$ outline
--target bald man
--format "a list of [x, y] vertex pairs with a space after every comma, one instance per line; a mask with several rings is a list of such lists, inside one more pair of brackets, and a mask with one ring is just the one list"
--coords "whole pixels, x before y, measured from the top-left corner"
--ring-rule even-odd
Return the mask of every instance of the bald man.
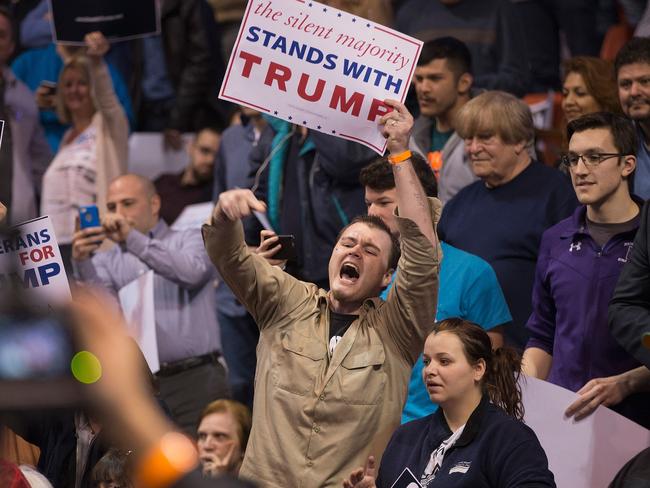
[[[160, 388], [160, 395], [170, 409], [174, 419], [189, 435], [195, 435], [199, 415], [206, 404], [216, 399], [228, 396], [225, 371], [221, 358], [221, 348], [213, 285], [214, 269], [206, 253], [199, 230], [173, 231], [159, 216], [161, 201], [150, 181], [138, 175], [129, 174], [118, 177], [110, 184], [107, 196], [107, 211], [102, 220], [102, 226], [85, 229], [74, 233], [72, 254], [75, 277], [81, 281], [102, 286], [115, 295], [123, 287], [147, 271], [154, 270], [154, 300], [158, 353], [161, 366], [156, 374]], [[117, 244], [106, 251], [98, 251], [105, 238]]]

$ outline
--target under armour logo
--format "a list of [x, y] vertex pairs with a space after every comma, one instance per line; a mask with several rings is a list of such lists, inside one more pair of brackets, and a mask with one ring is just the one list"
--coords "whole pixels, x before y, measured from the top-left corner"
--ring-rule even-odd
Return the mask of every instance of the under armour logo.
[[572, 243], [570, 246], [569, 251], [571, 252], [575, 251], [573, 250], [580, 251], [581, 249], [581, 242], [576, 242], [578, 243]]

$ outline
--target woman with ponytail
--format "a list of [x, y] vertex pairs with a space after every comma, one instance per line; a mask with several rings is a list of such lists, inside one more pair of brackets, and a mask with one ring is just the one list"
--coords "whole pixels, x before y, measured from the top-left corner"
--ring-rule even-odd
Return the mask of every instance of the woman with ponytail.
[[466, 320], [454, 318], [439, 322], [425, 341], [423, 380], [432, 402], [441, 405], [435, 414], [401, 425], [393, 435], [383, 454], [378, 476], [375, 480], [375, 461], [370, 457], [365, 468], [357, 469], [343, 484], [344, 488], [435, 487], [454, 488], [459, 487], [478, 488], [555, 487], [553, 476], [549, 470], [546, 456], [533, 431], [522, 422], [523, 408], [518, 380], [521, 366], [520, 356], [508, 347], [492, 351], [489, 337], [482, 328]]

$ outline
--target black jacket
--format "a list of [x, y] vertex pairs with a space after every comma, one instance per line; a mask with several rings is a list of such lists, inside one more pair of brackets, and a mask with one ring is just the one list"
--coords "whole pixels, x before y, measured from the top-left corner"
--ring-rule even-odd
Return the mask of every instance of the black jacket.
[[650, 351], [642, 345], [641, 339], [643, 332], [650, 332], [650, 261], [649, 254], [650, 250], [648, 246], [650, 241], [649, 206], [646, 201], [641, 214], [640, 223], [636, 236], [631, 254], [620, 275], [609, 308], [609, 324], [612, 334], [624, 349], [631, 354], [646, 367], [650, 367]]
[[[476, 488], [555, 487], [553, 476], [549, 470], [547, 458], [534, 432], [523, 423], [511, 417], [484, 397], [469, 419], [459, 439], [446, 453], [441, 468], [429, 487], [462, 488]], [[431, 453], [452, 434], [446, 422], [442, 409], [438, 409], [434, 414], [402, 425], [394, 433], [382, 457], [377, 484], [378, 488], [390, 488], [407, 467], [419, 481], [429, 461]]]
[[[161, 8], [161, 33], [168, 75], [175, 92], [176, 98], [166, 127], [183, 131], [193, 131], [210, 122], [217, 103], [218, 81], [224, 70], [223, 61], [221, 57], [217, 29], [211, 9], [204, 0], [163, 0]], [[134, 41], [128, 54], [133, 69], [128, 77], [128, 82], [134, 110], [137, 114], [142, 101], [143, 50], [141, 41]]]
[[[45, 475], [55, 488], [74, 488], [76, 473], [76, 434], [74, 413], [70, 412], [61, 415], [32, 413], [26, 414], [26, 422], [19, 419], [5, 419], [8, 426], [27, 441], [37, 446], [41, 451], [37, 469]], [[91, 444], [81, 484], [81, 488], [93, 488], [91, 475], [92, 469], [110, 447], [105, 440], [105, 432], [101, 431]]]

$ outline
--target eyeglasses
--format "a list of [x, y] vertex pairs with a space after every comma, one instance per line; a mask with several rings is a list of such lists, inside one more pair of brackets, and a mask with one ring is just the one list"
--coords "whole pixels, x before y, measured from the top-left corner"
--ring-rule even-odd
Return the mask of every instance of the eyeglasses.
[[626, 155], [619, 153], [590, 153], [586, 154], [570, 153], [566, 153], [561, 156], [561, 161], [565, 166], [572, 167], [576, 167], [581, 158], [586, 166], [590, 167], [594, 167], [598, 165], [603, 161], [615, 157], [622, 157]]

